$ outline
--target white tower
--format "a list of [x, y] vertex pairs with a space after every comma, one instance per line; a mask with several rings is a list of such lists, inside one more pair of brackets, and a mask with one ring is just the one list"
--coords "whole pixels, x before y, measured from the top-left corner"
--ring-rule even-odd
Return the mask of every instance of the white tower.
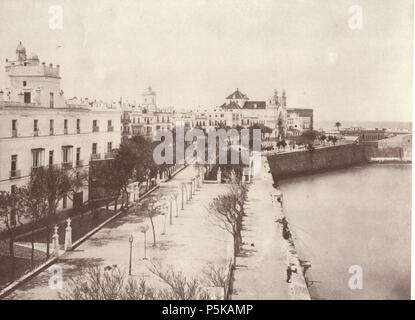
[[17, 48], [16, 49], [17, 59], [20, 63], [21, 64], [26, 61], [26, 50], [22, 44], [21, 40]]
[[146, 110], [154, 112], [157, 111], [156, 96], [156, 92], [151, 89], [153, 88], [149, 87], [142, 93], [142, 104], [143, 108], [148, 109]]

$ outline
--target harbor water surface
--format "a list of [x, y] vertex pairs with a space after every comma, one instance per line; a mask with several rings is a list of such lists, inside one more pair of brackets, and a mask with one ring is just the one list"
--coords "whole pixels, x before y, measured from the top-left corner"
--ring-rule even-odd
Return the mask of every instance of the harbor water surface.
[[[284, 210], [291, 228], [300, 257], [311, 262], [312, 266], [307, 272], [307, 277], [314, 282], [309, 289], [313, 299], [410, 299], [410, 239], [411, 217], [411, 165], [397, 164], [382, 164], [357, 167], [331, 172], [290, 179], [279, 182], [284, 198]], [[349, 267], [359, 265], [363, 272], [363, 289], [350, 289], [348, 280], [354, 275], [349, 272]]]

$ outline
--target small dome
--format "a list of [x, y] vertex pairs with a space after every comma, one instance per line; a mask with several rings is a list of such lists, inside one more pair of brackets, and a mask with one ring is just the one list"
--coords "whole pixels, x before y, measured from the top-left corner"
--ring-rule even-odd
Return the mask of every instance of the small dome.
[[31, 53], [29, 56], [31, 60], [39, 60], [38, 55], [34, 53]]

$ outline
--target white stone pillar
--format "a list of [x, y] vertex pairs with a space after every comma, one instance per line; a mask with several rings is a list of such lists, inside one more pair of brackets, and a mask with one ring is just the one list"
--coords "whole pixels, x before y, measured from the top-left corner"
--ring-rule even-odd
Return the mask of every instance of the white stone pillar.
[[65, 230], [65, 246], [64, 244], [65, 251], [73, 249], [72, 248], [72, 236], [71, 219], [69, 218], [65, 221], [67, 221], [67, 226]]
[[53, 253], [55, 257], [59, 257], [59, 242], [58, 227], [56, 224], [54, 227], [54, 233], [52, 237], [52, 241]]
[[221, 179], [222, 175], [221, 170], [219, 167], [217, 174], [217, 182], [220, 183], [221, 183]]

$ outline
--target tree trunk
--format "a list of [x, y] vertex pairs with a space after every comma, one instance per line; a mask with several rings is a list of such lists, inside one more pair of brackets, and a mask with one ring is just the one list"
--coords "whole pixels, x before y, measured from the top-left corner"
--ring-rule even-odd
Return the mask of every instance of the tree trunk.
[[156, 245], [156, 240], [155, 229], [152, 217], [150, 216], [149, 216], [152, 228], [153, 238], [153, 247], [157, 246]]
[[234, 247], [234, 265], [236, 265], [236, 255], [239, 254], [239, 243], [237, 234], [235, 234], [233, 235]]
[[14, 281], [16, 263], [15, 259], [14, 248], [14, 234], [13, 230], [9, 229], [9, 247], [11, 262], [11, 268], [10, 277], [10, 281]]
[[34, 269], [34, 229], [32, 229], [31, 234], [31, 269]]
[[50, 254], [50, 228], [49, 221], [46, 227], [46, 258], [48, 261]]

